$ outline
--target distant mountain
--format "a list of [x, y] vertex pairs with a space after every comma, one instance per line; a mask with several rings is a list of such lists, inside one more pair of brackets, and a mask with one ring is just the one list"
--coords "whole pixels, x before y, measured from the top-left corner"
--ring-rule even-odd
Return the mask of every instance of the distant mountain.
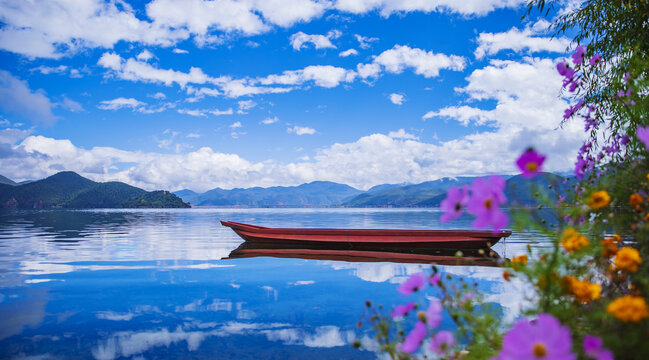
[[376, 187], [380, 191], [369, 191], [359, 195], [341, 204], [347, 207], [384, 207], [388, 206], [399, 207], [426, 206], [420, 204], [441, 194], [445, 194], [446, 190], [453, 185], [469, 184], [475, 177], [459, 177], [457, 178], [444, 178], [412, 185], [399, 186], [381, 185], [385, 188]]
[[[505, 193], [509, 206], [536, 206], [540, 204], [539, 199], [534, 195], [537, 193], [544, 194], [554, 200], [559, 198], [559, 196], [565, 196], [569, 201], [572, 197], [574, 192], [571, 187], [576, 183], [575, 177], [566, 177], [551, 173], [541, 173], [533, 178], [529, 179], [519, 175], [513, 176], [506, 180]], [[447, 194], [443, 193], [429, 199], [417, 203], [416, 206], [429, 207], [438, 207], [445, 198]]]
[[17, 183], [6, 177], [2, 175], [0, 175], [0, 184], [3, 184], [15, 186], [18, 185]]
[[38, 209], [55, 208], [106, 208], [139, 207], [133, 204], [144, 205], [148, 207], [190, 207], [178, 197], [165, 191], [163, 195], [154, 195], [165, 199], [150, 200], [153, 193], [119, 182], [98, 183], [83, 177], [73, 172], [68, 171], [58, 173], [47, 178], [25, 184], [12, 186], [0, 184], [0, 208]]
[[182, 190], [174, 193], [185, 201], [197, 206], [219, 206], [272, 207], [311, 207], [337, 205], [363, 192], [347, 185], [324, 181], [316, 181], [298, 186], [291, 186], [285, 187], [281, 186], [265, 188], [257, 187], [244, 189], [238, 188], [227, 190], [216, 188], [200, 194], [189, 190]]
[[548, 196], [551, 200], [556, 201], [560, 196], [564, 196], [569, 201], [573, 200], [574, 196], [574, 189], [571, 187], [579, 181], [573, 176], [568, 177], [551, 173], [542, 173], [531, 179], [524, 178], [521, 174], [508, 179], [505, 193], [511, 206], [535, 206], [541, 203], [535, 194]]

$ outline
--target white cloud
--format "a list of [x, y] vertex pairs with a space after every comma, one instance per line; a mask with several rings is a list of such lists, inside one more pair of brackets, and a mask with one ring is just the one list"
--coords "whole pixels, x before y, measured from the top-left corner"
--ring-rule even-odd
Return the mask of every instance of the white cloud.
[[167, 24], [146, 22], [138, 19], [130, 6], [123, 2], [106, 2], [97, 0], [75, 1], [52, 0], [44, 2], [18, 1], [0, 3], [0, 20], [5, 24], [0, 31], [0, 48], [29, 57], [59, 58], [64, 55], [73, 54], [85, 48], [112, 48], [118, 41], [137, 42], [147, 44], [168, 46], [177, 41], [188, 37], [189, 33], [183, 29], [171, 30]]
[[290, 37], [290, 42], [292, 47], [296, 50], [300, 51], [304, 44], [310, 43], [314, 45], [315, 49], [336, 48], [331, 41], [331, 39], [337, 39], [341, 34], [338, 30], [333, 30], [326, 35], [312, 34], [314, 35], [307, 34], [300, 31], [294, 34]]
[[177, 109], [177, 112], [180, 114], [188, 115], [198, 117], [205, 117], [207, 116], [206, 111], [202, 110], [194, 109]]
[[155, 57], [155, 55], [146, 49], [145, 49], [136, 56], [137, 59], [145, 62]]
[[370, 64], [358, 64], [357, 67], [357, 72], [360, 77], [364, 79], [372, 77], [373, 78], [375, 78], [379, 76], [381, 71], [381, 66], [377, 64], [373, 63], [368, 63]]
[[[547, 169], [571, 169], [578, 148], [585, 136], [581, 124], [571, 122], [559, 128], [563, 110], [569, 105], [558, 96], [562, 84], [561, 77], [556, 71], [554, 62], [550, 59], [526, 58], [522, 62], [493, 60], [485, 68], [474, 70], [467, 79], [467, 86], [457, 89], [458, 92], [466, 94], [469, 102], [492, 100], [497, 103], [492, 109], [486, 109], [468, 105], [450, 106], [426, 113], [423, 118], [447, 118], [456, 120], [466, 126], [472, 123], [490, 126], [493, 130], [469, 135], [462, 139], [447, 143], [454, 143], [452, 151], [457, 154], [459, 146], [465, 146], [470, 144], [474, 147], [477, 161], [486, 156], [493, 159], [500, 158], [513, 163], [513, 157], [530, 145], [548, 156]], [[459, 159], [468, 156], [459, 154]]]
[[247, 114], [247, 110], [249, 110], [257, 106], [257, 103], [251, 100], [241, 100], [243, 101], [238, 101], [238, 108], [237, 113], [240, 114]]
[[80, 112], [84, 111], [84, 110], [81, 104], [64, 96], [63, 101], [59, 104], [62, 108], [72, 112]]
[[107, 52], [99, 59], [98, 64], [106, 68], [113, 70], [115, 76], [122, 79], [136, 81], [162, 83], [169, 86], [176, 82], [182, 89], [189, 83], [198, 84], [202, 84], [210, 82], [214, 83], [219, 81], [219, 79], [215, 79], [208, 76], [199, 68], [191, 67], [187, 73], [170, 69], [159, 69], [145, 62], [137, 60], [132, 58], [125, 60], [115, 53], [109, 53]]
[[285, 71], [279, 75], [270, 75], [264, 78], [258, 79], [259, 83], [265, 85], [301, 85], [312, 80], [317, 85], [321, 87], [331, 88], [337, 86], [341, 83], [352, 83], [357, 75], [355, 71], [329, 65], [312, 65], [300, 70]]
[[226, 115], [230, 115], [234, 114], [233, 108], [228, 108], [227, 110], [211, 109], [178, 109], [177, 111], [178, 113], [198, 117], [206, 117], [210, 114], [216, 116]]
[[67, 72], [68, 68], [66, 65], [60, 65], [55, 67], [51, 67], [42, 65], [40, 66], [32, 69], [32, 71], [38, 71], [42, 74], [48, 75], [49, 74], [57, 73], [58, 74], [62, 74]]
[[359, 54], [358, 51], [352, 48], [353, 49], [350, 49], [340, 52], [339, 55], [341, 57], [355, 56]]
[[453, 55], [437, 54], [433, 52], [407, 46], [396, 45], [392, 48], [383, 52], [374, 59], [374, 63], [382, 66], [387, 72], [396, 73], [400, 73], [407, 68], [412, 68], [416, 74], [429, 78], [438, 76], [441, 69], [449, 69], [459, 71], [464, 69], [466, 62], [463, 57]]
[[[148, 63], [132, 58], [126, 60], [112, 52], [103, 53], [97, 64], [111, 70], [109, 73], [121, 79], [135, 81], [161, 83], [168, 86], [176, 84], [185, 89], [188, 95], [194, 95], [185, 101], [195, 102], [206, 96], [223, 96], [228, 98], [290, 92], [301, 86], [313, 84], [320, 87], [333, 88], [345, 83], [352, 83], [359, 76], [363, 79], [376, 78], [383, 72], [399, 73], [410, 67], [415, 73], [427, 77], [437, 77], [441, 69], [462, 70], [466, 64], [464, 58], [454, 55], [436, 54], [430, 51], [399, 45], [395, 45], [392, 49], [386, 50], [368, 64], [358, 64], [356, 71], [330, 65], [311, 65], [302, 69], [285, 71], [279, 74], [272, 74], [265, 77], [234, 79], [228, 76], [212, 77], [206, 74], [199, 68], [193, 67], [187, 72], [170, 69], [160, 69]], [[218, 88], [202, 87], [198, 88], [188, 84], [212, 84]]]
[[188, 138], [200, 138], [201, 136], [200, 134], [196, 133], [190, 133], [185, 136]]
[[547, 29], [550, 24], [546, 20], [541, 20], [536, 23], [521, 30], [515, 27], [505, 32], [497, 33], [480, 33], [477, 39], [478, 46], [473, 54], [479, 59], [487, 55], [493, 55], [503, 50], [512, 50], [516, 52], [526, 51], [532, 53], [543, 51], [556, 52], [564, 53], [570, 45], [570, 39], [563, 37], [552, 38], [549, 36], [537, 36], [547, 33]]
[[395, 131], [388, 133], [388, 137], [395, 139], [404, 139], [416, 140], [420, 139], [416, 136], [412, 134], [408, 133], [403, 129], [399, 129], [398, 131], [394, 132]]
[[273, 116], [275, 117], [269, 117], [261, 121], [262, 124], [267, 125], [269, 125], [278, 122], [279, 120], [277, 116]]
[[378, 41], [379, 39], [375, 37], [368, 37], [362, 36], [358, 34], [354, 34], [355, 38], [358, 42], [361, 49], [367, 49], [371, 47], [371, 43], [374, 42]]
[[53, 123], [57, 118], [52, 112], [54, 105], [42, 90], [32, 91], [29, 87], [28, 83], [15, 77], [10, 73], [0, 69], [0, 110], [18, 117], [24, 119], [39, 123]]
[[215, 116], [227, 115], [231, 115], [234, 113], [232, 108], [228, 108], [227, 110], [223, 110], [215, 109], [208, 111], [211, 114]]
[[241, 122], [239, 121], [236, 122], [231, 124], [229, 127], [234, 130], [234, 129], [241, 128], [242, 126]]
[[328, 3], [324, 1], [300, 0], [253, 0], [251, 2], [255, 8], [261, 12], [266, 20], [281, 27], [289, 27], [298, 22], [306, 22], [321, 16], [328, 7]]
[[166, 99], [166, 95], [165, 94], [161, 92], [157, 92], [157, 93], [150, 95], [149, 96], [153, 98], [158, 100], [162, 100]]
[[337, 0], [334, 6], [339, 10], [357, 14], [361, 14], [373, 11], [378, 10], [382, 16], [387, 17], [395, 13], [405, 13], [417, 11], [427, 12], [455, 13], [468, 16], [471, 15], [483, 16], [497, 9], [504, 8], [515, 8], [526, 2], [523, 0], [465, 0], [461, 1], [451, 0], [370, 0]]
[[405, 97], [403, 94], [391, 93], [388, 97], [390, 101], [394, 104], [398, 105], [402, 105], [405, 101]]
[[244, 2], [239, 2], [227, 0], [208, 1], [196, 0], [188, 0], [180, 2], [172, 0], [155, 0], [146, 5], [146, 13], [154, 22], [175, 28], [183, 28], [194, 34], [205, 35], [214, 29], [226, 32], [240, 32], [247, 35], [259, 34], [270, 29], [258, 15], [254, 13], [254, 9]]
[[[0, 48], [29, 57], [58, 58], [76, 53], [87, 48], [112, 49], [120, 41], [145, 45], [171, 47], [182, 41], [192, 38], [198, 46], [221, 44], [233, 35], [250, 36], [268, 32], [276, 26], [289, 27], [298, 22], [308, 22], [321, 16], [328, 9], [334, 8], [340, 11], [361, 14], [378, 10], [382, 16], [413, 11], [458, 13], [464, 15], [484, 15], [496, 9], [519, 7], [524, 0], [469, 0], [463, 1], [441, 0], [339, 0], [333, 2], [314, 0], [247, 0], [243, 1], [227, 0], [187, 0], [180, 2], [173, 0], [154, 0], [146, 5], [144, 14], [136, 16], [136, 11], [125, 2], [96, 0], [76, 1], [53, 0], [44, 2], [20, 1], [0, 3], [0, 20], [4, 25], [0, 32]], [[359, 41], [363, 49], [372, 38], [366, 38], [365, 42]]]
[[188, 51], [183, 49], [175, 48], [171, 51], [174, 53], [179, 54], [187, 54], [190, 52]]
[[137, 110], [146, 106], [146, 103], [137, 100], [133, 98], [128, 98], [121, 97], [111, 100], [101, 101], [101, 104], [97, 107], [103, 110], [116, 110], [124, 108], [130, 108], [133, 110]]
[[298, 135], [312, 135], [316, 133], [315, 129], [308, 127], [304, 127], [298, 126], [296, 125], [291, 128], [287, 128], [287, 132], [290, 133], [294, 133]]

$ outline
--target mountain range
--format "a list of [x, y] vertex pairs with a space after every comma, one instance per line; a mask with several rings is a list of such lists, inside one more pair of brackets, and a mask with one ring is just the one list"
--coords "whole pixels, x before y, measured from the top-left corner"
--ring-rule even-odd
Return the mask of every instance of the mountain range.
[[22, 184], [18, 184], [3, 176], [0, 179], [0, 208], [17, 209], [77, 208], [179, 208], [190, 207], [177, 196], [167, 191], [155, 191], [151, 192], [119, 182], [111, 182], [99, 183], [83, 177], [73, 172], [65, 171], [40, 180]]
[[[20, 184], [0, 175], [0, 208], [38, 209], [53, 208], [175, 208], [190, 207], [190, 203], [197, 206], [242, 207], [438, 207], [446, 196], [446, 191], [452, 186], [469, 186], [477, 177], [444, 178], [417, 184], [383, 184], [375, 186], [366, 191], [359, 190], [347, 185], [325, 181], [317, 181], [296, 186], [289, 186], [238, 188], [228, 190], [216, 188], [203, 193], [197, 193], [190, 190], [182, 190], [172, 193], [165, 191], [155, 191], [151, 192], [119, 182], [94, 182], [75, 173], [67, 171], [61, 172], [44, 179]], [[536, 195], [542, 192], [554, 199], [563, 196], [570, 198], [571, 187], [577, 180], [552, 173], [544, 173], [531, 179], [524, 178], [520, 175], [506, 177], [505, 193], [511, 206], [535, 206], [540, 202]]]
[[[197, 193], [190, 190], [182, 190], [174, 193], [185, 201], [197, 206], [242, 207], [389, 207], [438, 207], [446, 195], [446, 191], [452, 186], [468, 185], [477, 177], [460, 177], [456, 178], [446, 178], [415, 184], [384, 184], [373, 187], [366, 191], [356, 189], [347, 185], [324, 181], [318, 181], [297, 186], [261, 188], [257, 187], [244, 189], [238, 188], [227, 190], [216, 188], [203, 193]], [[520, 175], [506, 177], [505, 193], [512, 206], [536, 206], [539, 202], [534, 194], [544, 190], [550, 197], [567, 196], [572, 192], [570, 186], [575, 182], [574, 178], [568, 179], [558, 174], [544, 173], [531, 179], [524, 178]]]

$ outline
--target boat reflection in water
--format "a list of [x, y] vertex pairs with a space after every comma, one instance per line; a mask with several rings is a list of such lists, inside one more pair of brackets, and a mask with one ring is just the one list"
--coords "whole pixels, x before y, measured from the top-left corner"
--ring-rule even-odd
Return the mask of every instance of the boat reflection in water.
[[279, 241], [271, 243], [245, 241], [236, 249], [223, 259], [251, 258], [257, 257], [293, 258], [304, 259], [341, 261], [354, 262], [383, 262], [406, 263], [425, 263], [443, 265], [486, 266], [495, 267], [500, 263], [501, 259], [497, 253], [488, 249], [481, 250], [477, 249], [462, 249], [460, 255], [457, 250], [447, 249], [436, 249], [399, 246], [376, 246], [341, 244], [299, 244]]

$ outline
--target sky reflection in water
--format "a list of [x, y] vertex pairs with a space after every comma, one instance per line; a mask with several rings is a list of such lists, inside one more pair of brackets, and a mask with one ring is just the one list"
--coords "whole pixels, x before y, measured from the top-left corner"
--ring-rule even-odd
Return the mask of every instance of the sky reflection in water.
[[[369, 298], [389, 308], [405, 300], [394, 290], [396, 285], [426, 266], [385, 262], [372, 263], [263, 257], [221, 260], [243, 242], [235, 233], [219, 224], [219, 220], [230, 220], [274, 227], [405, 228], [469, 228], [470, 218], [463, 218], [451, 224], [439, 224], [439, 211], [432, 209], [191, 209], [187, 210], [134, 210], [52, 211], [0, 213], [0, 347], [0, 358], [85, 358], [106, 359], [129, 358], [217, 358], [221, 359], [272, 358], [290, 359], [319, 358], [372, 359], [378, 356], [375, 352], [354, 350], [350, 344], [359, 337], [371, 348], [370, 336], [355, 326], [362, 317], [364, 301]], [[477, 283], [489, 301], [500, 304], [506, 317], [513, 318], [526, 294], [518, 284], [503, 282], [499, 268], [471, 266], [441, 266], [442, 272], [459, 275]], [[505, 244], [500, 243], [493, 247], [502, 257], [523, 253], [533, 234], [513, 234]], [[446, 317], [441, 327], [451, 328], [451, 320]]]

